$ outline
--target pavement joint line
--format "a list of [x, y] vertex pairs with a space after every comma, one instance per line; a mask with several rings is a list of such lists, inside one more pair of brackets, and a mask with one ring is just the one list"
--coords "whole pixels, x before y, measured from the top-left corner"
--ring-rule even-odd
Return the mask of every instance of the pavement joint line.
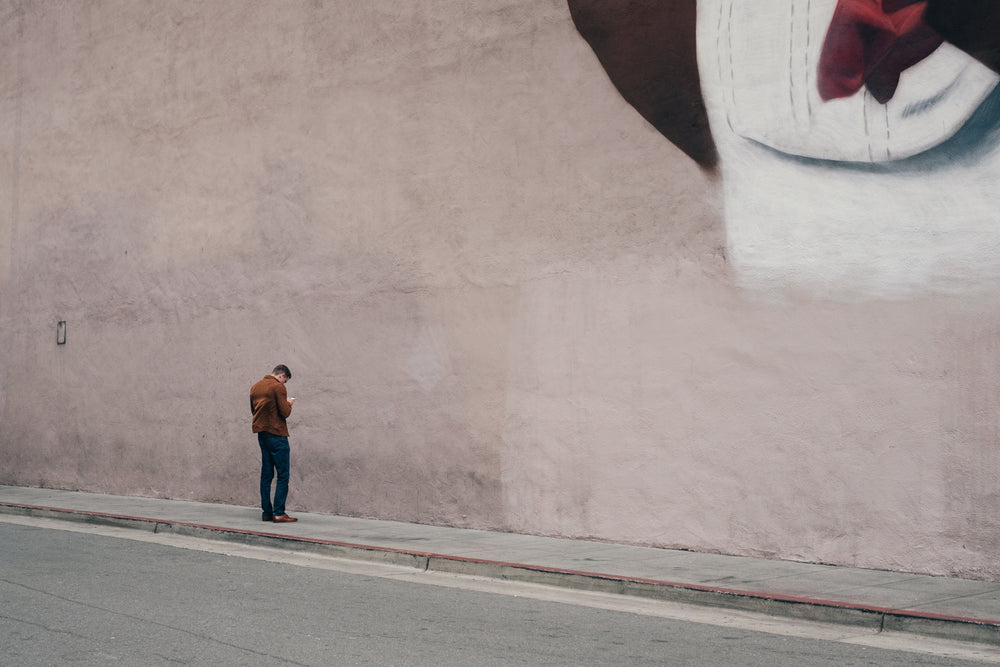
[[871, 628], [879, 632], [888, 630], [1000, 645], [1000, 621], [923, 611], [687, 583], [443, 554], [384, 546], [370, 545], [173, 520], [7, 502], [0, 502], [0, 513], [33, 516], [148, 530], [154, 533], [166, 533], [264, 546], [307, 547], [309, 551], [360, 560], [373, 560], [414, 567], [421, 570], [474, 575], [582, 590], [588, 590], [706, 606], [729, 608], [766, 614]]

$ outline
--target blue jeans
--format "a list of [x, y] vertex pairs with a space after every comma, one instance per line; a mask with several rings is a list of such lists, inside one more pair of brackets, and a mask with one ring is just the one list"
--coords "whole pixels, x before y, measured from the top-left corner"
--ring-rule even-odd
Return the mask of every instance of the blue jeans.
[[[278, 516], [285, 514], [285, 504], [288, 492], [288, 488], [290, 464], [290, 450], [288, 438], [261, 431], [258, 435], [258, 441], [261, 451], [261, 464], [260, 487], [262, 514]], [[275, 489], [273, 505], [271, 499], [271, 484], [276, 472], [277, 482]]]

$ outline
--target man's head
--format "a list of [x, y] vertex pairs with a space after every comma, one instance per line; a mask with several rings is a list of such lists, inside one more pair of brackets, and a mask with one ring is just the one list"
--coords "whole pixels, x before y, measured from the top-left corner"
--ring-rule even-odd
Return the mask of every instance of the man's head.
[[292, 375], [289, 369], [286, 365], [278, 364], [272, 371], [272, 375], [284, 384], [286, 382], [291, 379]]

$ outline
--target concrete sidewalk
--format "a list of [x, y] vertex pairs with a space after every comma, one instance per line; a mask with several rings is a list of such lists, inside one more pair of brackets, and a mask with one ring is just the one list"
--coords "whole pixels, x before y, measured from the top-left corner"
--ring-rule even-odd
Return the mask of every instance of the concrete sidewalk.
[[333, 556], [391, 563], [425, 569], [476, 575], [720, 607], [1000, 645], [1000, 583], [620, 545], [588, 541], [551, 538], [294, 512], [300, 522], [289, 524], [263, 523], [258, 508], [8, 486], [0, 486], [0, 513], [63, 519], [322, 553]]

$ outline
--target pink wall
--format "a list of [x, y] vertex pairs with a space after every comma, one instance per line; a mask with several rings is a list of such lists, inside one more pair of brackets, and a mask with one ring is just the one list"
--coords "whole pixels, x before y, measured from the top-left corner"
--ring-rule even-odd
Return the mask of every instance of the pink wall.
[[[719, 173], [706, 172], [647, 123], [614, 88], [561, 0], [495, 2], [159, 2], [52, 2], [6, 2], [0, 50], [0, 345], [0, 482], [255, 505], [258, 454], [249, 426], [248, 387], [279, 362], [291, 366], [293, 474], [289, 508], [894, 569], [1000, 579], [1000, 452], [997, 447], [1000, 302], [990, 287], [952, 289], [916, 282], [903, 291], [848, 288], [834, 280], [752, 279], [731, 260], [725, 144]], [[67, 344], [56, 345], [56, 322], [67, 320]]]

